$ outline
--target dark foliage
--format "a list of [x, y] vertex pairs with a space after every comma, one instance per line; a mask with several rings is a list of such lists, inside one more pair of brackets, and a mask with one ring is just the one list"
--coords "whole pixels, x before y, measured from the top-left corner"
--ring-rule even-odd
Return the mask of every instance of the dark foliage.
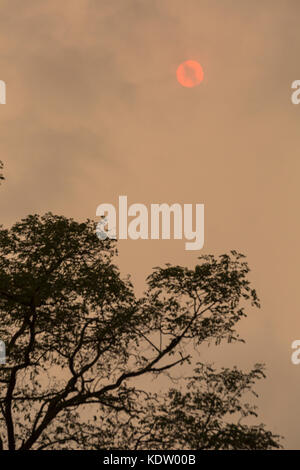
[[164, 394], [151, 393], [147, 384], [141, 388], [141, 377], [177, 374], [192, 370], [193, 352], [209, 342], [239, 341], [235, 326], [246, 314], [244, 309], [247, 304], [259, 306], [256, 293], [248, 281], [249, 268], [243, 256], [235, 252], [218, 257], [202, 256], [194, 269], [168, 265], [164, 268], [155, 268], [148, 280], [148, 288], [142, 298], [136, 299], [129, 279], [122, 279], [113, 259], [117, 251], [112, 241], [99, 241], [95, 234], [95, 224], [90, 221], [83, 223], [48, 213], [44, 216], [29, 216], [9, 229], [0, 230], [0, 336], [7, 345], [7, 364], [0, 367], [0, 431], [2, 447], [12, 449], [85, 449], [112, 448], [127, 449], [137, 448], [150, 449], [271, 449], [279, 446], [277, 437], [260, 425], [247, 424], [247, 419], [256, 416], [254, 407], [246, 402], [246, 395], [252, 393], [254, 383], [263, 376], [262, 366], [257, 365], [248, 374], [237, 369], [216, 371], [210, 365], [196, 364], [192, 377], [187, 377]]

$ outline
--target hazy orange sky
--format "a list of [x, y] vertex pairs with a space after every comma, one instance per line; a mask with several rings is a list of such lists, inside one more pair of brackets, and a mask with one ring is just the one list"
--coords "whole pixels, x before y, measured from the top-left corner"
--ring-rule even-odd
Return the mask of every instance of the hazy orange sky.
[[[1, 222], [7, 226], [30, 213], [52, 212], [80, 219], [95, 218], [96, 206], [107, 201], [117, 205], [118, 195], [128, 195], [128, 203], [205, 203], [205, 248], [200, 252], [184, 251], [184, 241], [120, 241], [119, 264], [123, 274], [130, 272], [139, 294], [143, 291], [146, 277], [154, 266], [168, 262], [192, 266], [201, 253], [219, 254], [234, 249], [245, 253], [252, 269], [251, 278], [261, 298], [262, 310], [250, 312], [238, 329], [246, 340], [246, 345], [232, 345], [212, 354], [203, 350], [203, 357], [208, 360], [213, 356], [217, 364], [250, 367], [256, 362], [266, 362], [268, 379], [258, 387], [260, 419], [275, 432], [284, 435], [286, 447], [300, 449], [300, 366], [291, 365], [291, 342], [300, 338], [298, 287], [299, 279], [299, 180], [300, 106], [291, 104], [291, 83], [300, 77], [300, 2], [295, 0], [96, 0], [0, 0], [0, 78], [7, 84], [7, 105], [0, 105], [0, 158], [5, 164], [5, 181], [0, 190]], [[178, 64], [188, 59], [199, 61], [204, 68], [204, 81], [192, 89], [181, 87], [175, 78]]]

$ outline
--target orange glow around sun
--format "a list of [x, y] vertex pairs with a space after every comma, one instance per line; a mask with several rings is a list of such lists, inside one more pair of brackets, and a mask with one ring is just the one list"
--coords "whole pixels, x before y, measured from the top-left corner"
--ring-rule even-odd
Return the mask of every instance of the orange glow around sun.
[[179, 65], [176, 73], [178, 82], [183, 86], [190, 88], [194, 87], [202, 82], [204, 75], [203, 70], [201, 66], [197, 61], [191, 60], [187, 60]]

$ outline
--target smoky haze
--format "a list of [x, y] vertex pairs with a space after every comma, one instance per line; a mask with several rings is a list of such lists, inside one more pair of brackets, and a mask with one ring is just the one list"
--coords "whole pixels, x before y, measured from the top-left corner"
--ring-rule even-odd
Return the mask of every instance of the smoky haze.
[[[300, 367], [291, 364], [291, 343], [300, 336], [298, 291], [299, 269], [299, 180], [300, 108], [291, 103], [291, 83], [300, 77], [300, 31], [298, 23], [300, 5], [297, 0], [227, 0], [223, 2], [215, 0], [76, 0], [43, 0], [2, 0], [0, 22], [0, 77], [7, 85], [7, 104], [0, 107], [0, 153], [6, 179], [0, 190], [1, 222], [7, 226], [30, 213], [43, 213], [49, 211], [78, 219], [95, 218], [96, 208], [101, 203], [117, 204], [118, 195], [127, 194], [129, 203], [205, 204], [205, 245], [201, 253], [222, 253], [234, 249], [246, 254], [252, 270], [251, 279], [261, 299], [262, 309], [251, 313], [238, 329], [247, 344], [225, 346], [219, 351], [203, 351], [203, 357], [224, 364], [250, 367], [256, 362], [266, 362], [268, 379], [258, 386], [260, 417], [274, 432], [285, 436], [285, 447], [300, 449], [299, 426]], [[131, 273], [139, 294], [144, 289], [146, 277], [153, 267], [167, 262], [192, 266], [197, 260], [197, 253], [185, 251], [182, 242], [173, 240], [141, 241], [124, 240], [119, 242], [119, 263], [124, 274]], [[178, 65], [187, 59], [198, 60], [204, 68], [204, 81], [193, 89], [182, 88], [175, 79]]]

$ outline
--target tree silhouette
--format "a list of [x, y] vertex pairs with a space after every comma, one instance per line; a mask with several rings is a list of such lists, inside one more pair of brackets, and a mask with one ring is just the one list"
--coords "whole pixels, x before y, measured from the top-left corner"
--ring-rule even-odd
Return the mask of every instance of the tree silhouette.
[[[147, 280], [147, 290], [141, 298], [136, 298], [129, 278], [122, 279], [114, 261], [117, 246], [110, 240], [100, 241], [95, 234], [95, 225], [91, 220], [82, 223], [49, 213], [43, 216], [31, 215], [7, 229], [0, 230], [0, 336], [7, 346], [7, 364], [0, 367], [0, 428], [2, 448], [13, 450], [46, 449], [177, 449], [270, 449], [279, 447], [279, 439], [261, 425], [246, 424], [247, 418], [256, 416], [255, 408], [245, 400], [257, 379], [265, 376], [260, 364], [247, 374], [237, 369], [216, 371], [208, 364], [195, 363], [193, 353], [209, 342], [219, 344], [223, 341], [241, 341], [234, 327], [246, 314], [244, 310], [247, 303], [259, 307], [258, 299], [247, 278], [249, 269], [243, 255], [233, 252], [218, 257], [202, 255], [195, 269], [168, 265], [163, 268], [155, 268]], [[171, 379], [191, 369], [192, 377], [184, 377], [164, 393], [154, 393], [141, 378], [165, 375]]]

